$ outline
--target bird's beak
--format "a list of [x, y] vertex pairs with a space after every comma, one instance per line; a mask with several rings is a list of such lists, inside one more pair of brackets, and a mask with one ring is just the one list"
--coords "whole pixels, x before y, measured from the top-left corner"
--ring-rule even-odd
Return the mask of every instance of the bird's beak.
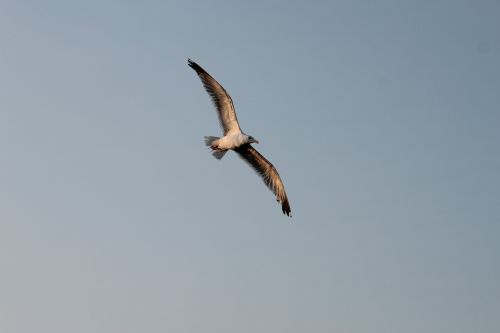
[[259, 144], [259, 141], [258, 140], [254, 140], [253, 143]]

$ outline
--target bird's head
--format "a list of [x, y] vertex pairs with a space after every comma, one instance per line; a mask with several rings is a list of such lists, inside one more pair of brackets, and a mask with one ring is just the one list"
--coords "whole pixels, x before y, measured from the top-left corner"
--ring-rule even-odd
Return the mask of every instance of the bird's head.
[[254, 143], [258, 144], [260, 142], [254, 138], [255, 137], [249, 136], [248, 137], [248, 143]]

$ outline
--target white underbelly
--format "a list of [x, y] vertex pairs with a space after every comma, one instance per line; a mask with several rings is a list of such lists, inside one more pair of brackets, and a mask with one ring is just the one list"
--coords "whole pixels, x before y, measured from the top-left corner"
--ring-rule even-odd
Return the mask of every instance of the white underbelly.
[[225, 136], [218, 140], [218, 148], [221, 149], [233, 149], [238, 147], [245, 143], [246, 143], [246, 138], [243, 134], [239, 133], [238, 134], [230, 135]]

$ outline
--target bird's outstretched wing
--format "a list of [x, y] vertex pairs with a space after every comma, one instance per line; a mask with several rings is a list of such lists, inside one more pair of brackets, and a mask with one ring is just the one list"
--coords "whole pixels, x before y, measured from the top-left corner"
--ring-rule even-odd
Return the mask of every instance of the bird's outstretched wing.
[[250, 144], [246, 144], [234, 149], [242, 159], [246, 161], [261, 177], [266, 185], [276, 196], [277, 201], [281, 202], [282, 210], [284, 214], [291, 217], [291, 211], [289, 203], [283, 183], [275, 167], [263, 156], [254, 148]]
[[230, 132], [235, 133], [239, 133], [241, 130], [236, 115], [233, 103], [231, 97], [221, 85], [199, 65], [190, 59], [188, 59], [188, 65], [197, 73], [201, 80], [205, 89], [210, 96], [217, 110], [219, 121], [225, 135]]

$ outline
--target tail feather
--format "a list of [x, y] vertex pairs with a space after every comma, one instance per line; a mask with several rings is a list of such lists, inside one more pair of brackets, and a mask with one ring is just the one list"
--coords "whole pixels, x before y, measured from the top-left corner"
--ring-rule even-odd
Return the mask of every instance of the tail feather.
[[214, 141], [218, 140], [219, 138], [220, 137], [209, 136], [205, 136], [204, 139], [206, 145], [210, 147]]
[[213, 143], [219, 139], [219, 137], [209, 136], [205, 136], [204, 139], [206, 145], [212, 149], [212, 154], [216, 159], [220, 160], [226, 154], [227, 150], [219, 150], [214, 147]]
[[214, 150], [213, 149], [212, 154], [215, 158], [219, 160], [223, 158], [222, 157], [226, 154], [227, 150]]

